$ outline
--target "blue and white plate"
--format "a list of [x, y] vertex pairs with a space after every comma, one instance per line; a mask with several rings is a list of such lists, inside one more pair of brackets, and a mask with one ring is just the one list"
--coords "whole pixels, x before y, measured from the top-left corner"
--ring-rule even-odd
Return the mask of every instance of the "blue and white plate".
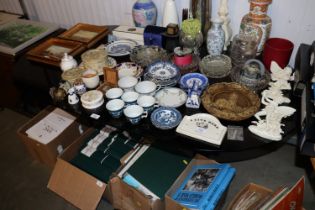
[[164, 130], [166, 130], [174, 128], [177, 126], [178, 126], [182, 119], [182, 115], [181, 114], [177, 109], [168, 107], [159, 107], [159, 108], [153, 111], [150, 118], [153, 125], [158, 128]]
[[131, 51], [137, 44], [135, 41], [129, 40], [119, 40], [111, 43], [106, 46], [106, 49], [108, 53], [108, 55], [113, 56], [122, 56], [129, 55]]
[[148, 66], [146, 70], [146, 75], [154, 79], [159, 80], [169, 80], [176, 77], [176, 76], [180, 75], [180, 69], [175, 65], [170, 62], [160, 61], [158, 61]]
[[201, 91], [205, 89], [208, 85], [208, 79], [205, 75], [198, 73], [189, 73], [182, 76], [179, 82], [181, 88], [184, 89], [191, 89], [193, 86], [195, 82], [196, 84]]

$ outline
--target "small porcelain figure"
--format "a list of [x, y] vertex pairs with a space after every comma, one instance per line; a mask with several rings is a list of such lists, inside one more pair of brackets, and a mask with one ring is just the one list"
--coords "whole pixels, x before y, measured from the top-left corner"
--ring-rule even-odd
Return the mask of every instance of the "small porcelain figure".
[[200, 106], [200, 98], [198, 94], [198, 91], [199, 87], [198, 83], [194, 81], [194, 83], [191, 89], [188, 90], [188, 97], [186, 101], [186, 107], [191, 108], [193, 108], [198, 109]]
[[262, 96], [272, 99], [274, 103], [280, 104], [285, 103], [289, 103], [291, 102], [290, 99], [284, 96], [283, 97], [282, 89], [279, 89], [279, 88], [275, 86], [272, 86], [262, 92]]
[[232, 34], [232, 29], [230, 25], [230, 18], [228, 16], [229, 12], [228, 11], [228, 0], [220, 0], [219, 12], [218, 13], [219, 17], [223, 20], [222, 30], [223, 29], [225, 33], [225, 38], [224, 51], [226, 51], [228, 46], [229, 46], [231, 40]]
[[64, 55], [62, 59], [61, 60], [60, 66], [62, 70], [62, 71], [66, 71], [77, 67], [77, 62], [72, 56], [67, 54], [68, 53], [64, 53]]
[[79, 101], [79, 99], [76, 93], [76, 91], [74, 87], [73, 87], [69, 89], [68, 94], [68, 103], [72, 105], [77, 104]]
[[[262, 99], [262, 103], [266, 105], [266, 107], [260, 111], [255, 114], [255, 118], [259, 121], [255, 121], [251, 122], [255, 125], [250, 125], [248, 128], [251, 132], [257, 135], [270, 140], [279, 141], [283, 138], [281, 134], [285, 132], [280, 127], [284, 125], [281, 122], [282, 118], [288, 117], [292, 115], [296, 110], [294, 108], [287, 106], [280, 106], [276, 103], [270, 99], [263, 96]], [[265, 119], [260, 118], [265, 115]]]
[[273, 81], [277, 81], [279, 83], [276, 85], [281, 85], [282, 88], [291, 89], [291, 87], [289, 83], [288, 82], [291, 78], [292, 70], [293, 69], [289, 67], [285, 67], [283, 70], [275, 61], [272, 61], [271, 64], [270, 68], [271, 72], [271, 78]]

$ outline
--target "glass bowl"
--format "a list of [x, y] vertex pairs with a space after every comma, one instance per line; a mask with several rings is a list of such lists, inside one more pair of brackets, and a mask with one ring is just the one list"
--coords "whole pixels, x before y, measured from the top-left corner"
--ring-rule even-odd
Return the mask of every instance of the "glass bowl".
[[157, 61], [166, 61], [168, 58], [166, 50], [163, 49], [163, 48], [156, 46], [147, 46], [143, 45], [141, 46], [137, 46], [134, 48], [132, 50], [130, 54], [130, 60], [135, 63], [143, 67], [145, 67]]
[[211, 78], [222, 78], [228, 76], [230, 73], [232, 66], [230, 57], [229, 57], [225, 55], [208, 55], [203, 58], [200, 63], [199, 66], [200, 71], [208, 77]]

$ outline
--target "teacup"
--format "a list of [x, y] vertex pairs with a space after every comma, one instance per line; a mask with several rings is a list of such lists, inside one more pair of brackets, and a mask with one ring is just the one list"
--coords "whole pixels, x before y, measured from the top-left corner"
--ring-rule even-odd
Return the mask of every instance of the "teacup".
[[134, 88], [138, 82], [138, 81], [140, 78], [139, 79], [135, 77], [131, 76], [126, 76], [124, 77], [119, 79], [118, 82], [118, 86], [124, 90], [125, 92], [129, 91], [133, 91], [134, 89]]
[[124, 114], [127, 118], [130, 123], [134, 124], [138, 124], [142, 118], [146, 118], [147, 116], [147, 112], [145, 112], [143, 108], [141, 106], [137, 105], [129, 105], [131, 106], [127, 106], [123, 111]]
[[143, 95], [154, 95], [160, 88], [160, 86], [157, 86], [154, 82], [150, 81], [142, 81], [138, 83], [135, 86], [135, 88], [136, 92], [137, 92]]
[[107, 90], [105, 95], [107, 99], [112, 100], [112, 99], [116, 99], [120, 98], [123, 94], [123, 90], [120, 88], [109, 88], [111, 89]]
[[156, 99], [152, 96], [147, 95], [144, 95], [140, 96], [137, 100], [137, 104], [142, 107], [143, 107], [144, 111], [150, 112], [153, 111], [154, 108], [158, 107], [158, 104], [156, 104]]
[[115, 99], [108, 101], [106, 104], [106, 108], [111, 116], [114, 118], [118, 118], [121, 117], [122, 113], [123, 113], [123, 109], [125, 105], [124, 101], [120, 99]]
[[121, 97], [121, 98], [125, 103], [128, 107], [128, 105], [132, 105], [137, 103], [137, 100], [139, 96], [139, 93], [132, 91], [127, 91], [129, 92], [125, 92]]
[[92, 89], [96, 88], [99, 84], [100, 81], [99, 76], [97, 71], [92, 69], [89, 69], [85, 70], [82, 74], [82, 80], [86, 87], [90, 89]]

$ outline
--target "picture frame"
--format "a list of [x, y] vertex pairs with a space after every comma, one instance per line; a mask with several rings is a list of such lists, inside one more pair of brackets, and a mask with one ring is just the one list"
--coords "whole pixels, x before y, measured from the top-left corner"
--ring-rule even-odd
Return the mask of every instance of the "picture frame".
[[60, 39], [58, 38], [50, 38], [44, 42], [39, 45], [28, 51], [26, 55], [27, 59], [38, 62], [45, 63], [51, 65], [58, 66], [59, 68], [61, 60], [65, 53], [74, 57], [84, 51], [85, 49], [84, 45], [82, 43], [74, 41]]
[[60, 27], [55, 24], [51, 23], [47, 23], [27, 20], [23, 19], [14, 19], [4, 24], [0, 25], [0, 52], [7, 54], [14, 55], [25, 48], [55, 31]]
[[68, 40], [77, 41], [78, 41], [86, 45], [87, 49], [91, 47], [107, 35], [109, 32], [108, 28], [105, 26], [100, 26], [82, 23], [79, 23], [74, 26], [58, 36], [60, 38]]
[[105, 67], [103, 68], [104, 74], [104, 82], [109, 85], [112, 86], [117, 86], [118, 84], [118, 73], [116, 69], [111, 68], [107, 67]]

